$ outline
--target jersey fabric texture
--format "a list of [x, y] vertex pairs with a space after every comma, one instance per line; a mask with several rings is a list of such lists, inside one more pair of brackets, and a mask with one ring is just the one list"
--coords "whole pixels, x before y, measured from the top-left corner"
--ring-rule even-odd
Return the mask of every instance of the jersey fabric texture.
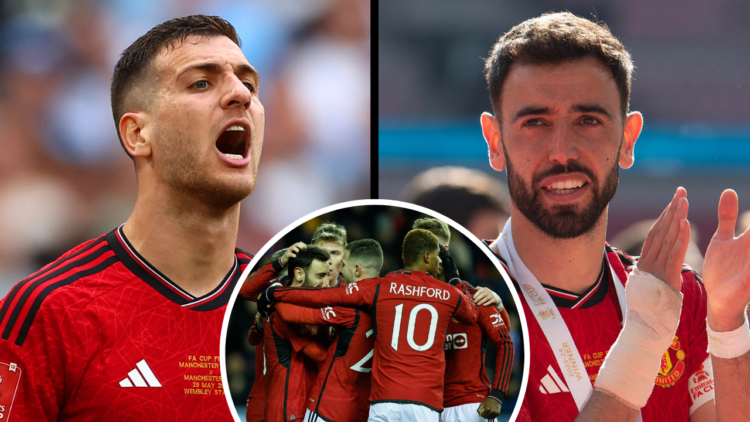
[[220, 380], [219, 341], [224, 312], [231, 292], [252, 256], [237, 249], [233, 268], [213, 291], [201, 297], [193, 297], [154, 268], [134, 250], [125, 237], [121, 226], [108, 234], [82, 244], [15, 285], [0, 303], [0, 367], [3, 389], [0, 395], [1, 411], [9, 421], [133, 421], [232, 420]]
[[[511, 377], [514, 349], [508, 328], [495, 306], [479, 306], [477, 323], [469, 326], [453, 322], [449, 324], [445, 345], [445, 356], [446, 360], [444, 404], [446, 408], [471, 403], [481, 403], [489, 396], [500, 402], [504, 400]], [[491, 384], [485, 370], [485, 354], [488, 346], [496, 349], [495, 377]], [[457, 285], [468, 297], [472, 297], [477, 290], [465, 281]]]
[[[682, 272], [682, 284], [683, 302], [679, 325], [671, 346], [665, 351], [652, 393], [646, 405], [641, 411], [644, 422], [659, 421], [688, 421], [691, 402], [688, 384], [692, 374], [700, 370], [707, 357], [706, 310], [706, 294], [700, 277], [692, 269], [685, 267]], [[610, 246], [606, 246], [600, 279], [588, 291], [581, 295], [545, 286], [570, 331], [586, 368], [586, 374], [595, 386], [596, 377], [607, 353], [619, 335], [622, 318], [614, 283], [625, 283], [637, 260]], [[527, 319], [529, 334], [529, 343], [532, 348], [528, 386], [518, 421], [540, 420], [551, 421], [571, 421], [580, 413], [567, 387], [552, 350], [536, 319], [532, 317]], [[606, 264], [611, 264], [619, 279], [614, 281]], [[521, 300], [526, 315], [531, 315], [527, 303]], [[518, 291], [517, 282], [513, 280]]]
[[452, 317], [469, 325], [477, 321], [477, 311], [471, 299], [465, 296], [461, 290], [440, 281], [423, 271], [399, 271], [380, 278], [367, 279], [338, 288], [276, 288], [274, 295], [275, 300], [311, 307], [338, 306], [362, 307], [368, 310], [374, 325], [375, 347], [372, 369], [372, 386], [370, 398], [372, 416], [372, 405], [379, 403], [403, 403], [424, 406], [439, 413], [443, 408], [444, 375], [445, 369], [444, 337]]
[[318, 373], [316, 381], [308, 397], [307, 406], [308, 410], [330, 421], [348, 421], [353, 422], [366, 421], [368, 416], [371, 381], [372, 360], [374, 352], [374, 332], [369, 314], [357, 309], [342, 307], [329, 307], [317, 309], [301, 307], [285, 303], [277, 303], [276, 308], [286, 321], [294, 323], [315, 325], [319, 327], [332, 326], [338, 327], [336, 339], [328, 348], [326, 359]]
[[265, 358], [263, 351], [264, 344], [263, 340], [264, 336], [264, 330], [259, 327], [256, 318], [248, 334], [248, 341], [250, 345], [255, 346], [255, 380], [247, 401], [246, 418], [247, 422], [259, 422], [264, 421], [265, 397], [265, 382], [264, 378], [266, 369]]
[[[325, 359], [318, 372], [306, 401], [308, 409], [332, 421], [358, 421], [367, 419], [371, 379], [370, 375], [374, 341], [371, 320], [368, 314], [355, 309], [340, 307], [315, 309], [280, 303], [276, 305], [277, 312], [287, 323], [325, 327], [333, 326], [338, 327], [337, 336], [328, 347]], [[248, 292], [257, 298], [257, 286], [269, 286], [282, 267], [278, 259], [262, 267], [247, 286]], [[327, 331], [318, 329], [318, 337], [324, 336]]]
[[265, 421], [295, 421], [304, 419], [306, 407], [306, 398], [317, 374], [318, 368], [316, 363], [305, 355], [302, 350], [313, 341], [313, 334], [308, 326], [302, 325], [290, 324], [284, 321], [277, 312], [273, 312], [266, 323], [264, 329], [264, 350], [266, 365], [265, 386]]
[[256, 302], [260, 293], [264, 292], [272, 283], [280, 280], [276, 278], [277, 273], [281, 271], [284, 267], [281, 263], [279, 258], [270, 262], [249, 275], [241, 287], [239, 295], [246, 300]]

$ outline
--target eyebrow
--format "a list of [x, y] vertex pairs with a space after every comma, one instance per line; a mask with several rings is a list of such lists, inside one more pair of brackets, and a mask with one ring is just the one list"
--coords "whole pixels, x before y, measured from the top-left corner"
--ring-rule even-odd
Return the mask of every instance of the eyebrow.
[[[549, 107], [533, 105], [529, 105], [522, 108], [516, 113], [512, 121], [513, 123], [526, 116], [533, 115], [548, 115], [552, 113]], [[585, 113], [597, 113], [611, 119], [612, 115], [603, 107], [598, 104], [592, 103], [585, 103], [581, 104], [577, 104], [573, 105], [572, 109], [574, 112]]]
[[[210, 62], [208, 63], [199, 63], [188, 67], [184, 69], [179, 73], [178, 78], [191, 71], [197, 70], [212, 73], [216, 73], [221, 72], [222, 66], [217, 63]], [[252, 78], [256, 86], [260, 83], [260, 75], [254, 67], [248, 64], [243, 63], [232, 67], [235, 73], [243, 76], [248, 75]]]
[[547, 115], [551, 113], [550, 109], [548, 107], [532, 105], [524, 107], [516, 113], [512, 121], [515, 122], [520, 119], [526, 116], [531, 115]]
[[587, 113], [595, 113], [603, 115], [611, 119], [612, 115], [603, 107], [597, 104], [591, 103], [586, 103], [584, 104], [578, 104], [574, 105], [572, 109], [576, 112]]

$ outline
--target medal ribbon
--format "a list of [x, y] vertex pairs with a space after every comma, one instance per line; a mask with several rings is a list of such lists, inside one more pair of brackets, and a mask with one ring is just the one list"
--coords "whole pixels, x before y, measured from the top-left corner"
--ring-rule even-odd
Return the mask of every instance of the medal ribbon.
[[[514, 245], [511, 227], [511, 219], [508, 219], [501, 235], [490, 247], [493, 251], [504, 259], [511, 273], [515, 278], [521, 288], [522, 294], [544, 334], [554, 354], [561, 372], [580, 412], [590, 396], [593, 390], [583, 361], [567, 326], [561, 316], [558, 309], [547, 292], [535, 276], [525, 265], [518, 255]], [[625, 289], [608, 260], [607, 263], [612, 275], [618, 299], [624, 322], [626, 312]], [[636, 422], [642, 421], [640, 411]], [[502, 276], [506, 277], [505, 271], [501, 271]], [[505, 281], [510, 284], [510, 279]]]

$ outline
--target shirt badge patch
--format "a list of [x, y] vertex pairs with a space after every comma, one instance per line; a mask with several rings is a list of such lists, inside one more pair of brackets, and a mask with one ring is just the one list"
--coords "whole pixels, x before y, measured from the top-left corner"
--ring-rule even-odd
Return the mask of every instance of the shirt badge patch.
[[655, 381], [655, 384], [664, 388], [673, 386], [682, 376], [686, 370], [686, 366], [684, 361], [686, 356], [684, 351], [681, 349], [681, 345], [677, 336], [675, 336], [672, 343], [662, 357], [660, 369]]
[[0, 362], [0, 420], [7, 420], [10, 416], [12, 407], [19, 385], [22, 372], [21, 368], [15, 363], [10, 363]]

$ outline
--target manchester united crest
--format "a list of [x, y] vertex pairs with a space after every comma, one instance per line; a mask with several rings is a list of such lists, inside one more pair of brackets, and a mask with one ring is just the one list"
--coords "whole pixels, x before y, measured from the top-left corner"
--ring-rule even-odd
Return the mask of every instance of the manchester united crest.
[[681, 344], [677, 335], [675, 336], [672, 343], [662, 357], [661, 366], [655, 381], [655, 384], [664, 388], [673, 386], [682, 376], [686, 369], [686, 365], [684, 361], [686, 356], [684, 351], [681, 348]]

